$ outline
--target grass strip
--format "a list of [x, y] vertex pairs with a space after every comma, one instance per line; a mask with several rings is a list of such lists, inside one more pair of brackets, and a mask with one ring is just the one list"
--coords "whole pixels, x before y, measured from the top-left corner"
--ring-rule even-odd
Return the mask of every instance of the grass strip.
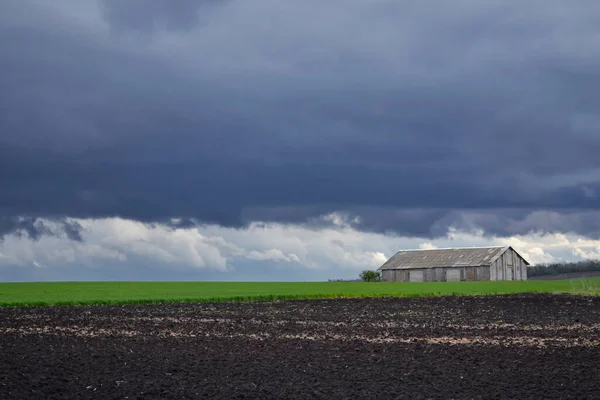
[[600, 295], [600, 277], [578, 279], [560, 280], [475, 282], [426, 282], [422, 283], [382, 282], [367, 283], [361, 282], [43, 282], [21, 283], [0, 283], [0, 306], [44, 306], [67, 305], [107, 305], [191, 302], [256, 301], [384, 297], [404, 297], [511, 294], [520, 293], [565, 293], [589, 295]]

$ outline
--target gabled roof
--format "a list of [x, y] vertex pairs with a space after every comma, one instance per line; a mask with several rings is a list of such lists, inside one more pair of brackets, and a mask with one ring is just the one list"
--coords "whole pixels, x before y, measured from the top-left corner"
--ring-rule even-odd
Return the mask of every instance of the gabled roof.
[[[490, 265], [512, 246], [495, 246], [493, 247], [475, 247], [463, 248], [402, 250], [397, 253], [379, 268], [379, 270], [390, 269], [413, 269], [424, 268], [447, 267], [484, 266]], [[524, 260], [527, 265], [530, 263]]]

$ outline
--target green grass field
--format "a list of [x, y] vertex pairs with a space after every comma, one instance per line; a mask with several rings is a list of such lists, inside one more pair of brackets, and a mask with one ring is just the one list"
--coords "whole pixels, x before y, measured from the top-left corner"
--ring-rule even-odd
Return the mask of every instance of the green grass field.
[[270, 300], [279, 299], [304, 299], [350, 297], [415, 296], [448, 295], [479, 295], [521, 293], [567, 293], [600, 295], [600, 277], [582, 279], [542, 281], [482, 282], [434, 283], [397, 283], [379, 282], [373, 283], [351, 282], [59, 282], [37, 283], [0, 283], [0, 306], [100, 304], [120, 304], [166, 302]]

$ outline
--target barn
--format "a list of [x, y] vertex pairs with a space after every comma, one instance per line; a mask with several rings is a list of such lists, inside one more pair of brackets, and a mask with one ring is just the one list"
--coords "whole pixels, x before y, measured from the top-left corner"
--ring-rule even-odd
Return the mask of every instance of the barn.
[[527, 270], [528, 262], [510, 246], [495, 247], [478, 247], [460, 248], [403, 250], [399, 251], [379, 268], [383, 281], [416, 282], [449, 281], [485, 281], [516, 280], [527, 280]]

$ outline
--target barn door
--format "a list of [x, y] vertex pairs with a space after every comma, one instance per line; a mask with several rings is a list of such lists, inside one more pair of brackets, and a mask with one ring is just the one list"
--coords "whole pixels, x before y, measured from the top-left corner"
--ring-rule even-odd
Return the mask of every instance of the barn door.
[[421, 270], [412, 270], [410, 271], [409, 272], [409, 281], [412, 282], [423, 282], [423, 271]]
[[513, 256], [512, 251], [508, 250], [505, 254], [505, 260], [506, 264], [505, 269], [505, 280], [513, 280], [513, 267], [514, 265], [513, 260]]
[[466, 270], [466, 280], [469, 281], [474, 281], [475, 279], [475, 268], [473, 267], [468, 267]]
[[451, 282], [455, 282], [460, 281], [460, 269], [453, 268], [455, 269], [448, 269], [446, 272], [446, 281]]

